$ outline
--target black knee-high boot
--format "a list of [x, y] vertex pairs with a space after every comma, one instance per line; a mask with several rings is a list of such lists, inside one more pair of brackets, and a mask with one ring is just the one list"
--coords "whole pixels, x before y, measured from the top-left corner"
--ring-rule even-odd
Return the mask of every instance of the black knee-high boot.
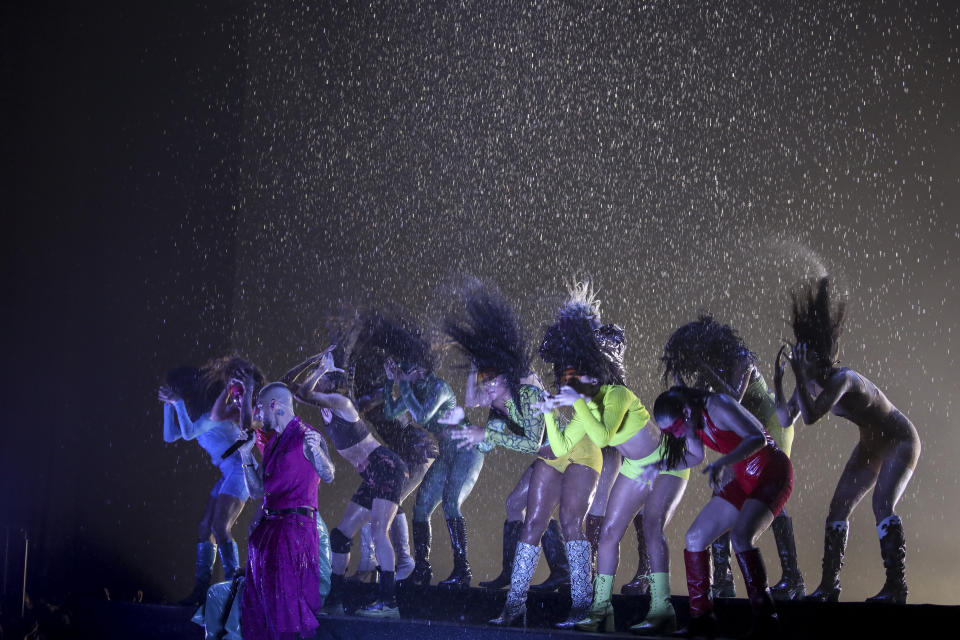
[[781, 512], [773, 521], [772, 526], [782, 570], [782, 578], [778, 583], [770, 587], [770, 591], [773, 598], [779, 600], [795, 600], [803, 598], [805, 591], [804, 581], [797, 562], [796, 548], [792, 520], [789, 516]]
[[468, 560], [468, 542], [464, 517], [448, 518], [447, 522], [454, 558], [454, 567], [450, 576], [438, 584], [445, 587], [465, 589], [469, 588], [472, 578], [472, 574]]
[[429, 560], [432, 533], [431, 526], [429, 521], [421, 522], [414, 520], [412, 524], [412, 528], [415, 562], [415, 567], [408, 579], [410, 583], [414, 584], [429, 585], [432, 579], [432, 569]]
[[513, 560], [522, 525], [522, 521], [504, 521], [503, 533], [502, 569], [500, 575], [489, 581], [480, 581], [479, 586], [483, 588], [498, 590], [510, 585], [513, 564]]
[[908, 596], [908, 590], [905, 578], [905, 538], [902, 523], [899, 517], [894, 515], [884, 520], [879, 527], [881, 553], [886, 573], [886, 580], [884, 586], [878, 594], [867, 600], [871, 602], [884, 602], [900, 604], [905, 604]]
[[828, 522], [825, 529], [824, 550], [822, 565], [822, 579], [818, 588], [804, 599], [825, 602], [837, 602], [841, 590], [839, 575], [843, 562], [848, 532], [848, 522], [844, 521]]
[[544, 582], [530, 587], [530, 591], [543, 593], [552, 591], [569, 586], [570, 574], [563, 534], [559, 524], [555, 519], [551, 519], [545, 532], [541, 539], [541, 547], [551, 573]]

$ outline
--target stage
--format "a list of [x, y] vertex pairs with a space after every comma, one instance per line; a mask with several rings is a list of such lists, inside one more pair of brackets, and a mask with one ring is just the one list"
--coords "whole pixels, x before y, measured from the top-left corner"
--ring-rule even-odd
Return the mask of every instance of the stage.
[[[502, 628], [488, 626], [485, 622], [499, 613], [506, 591], [492, 592], [476, 588], [465, 591], [451, 591], [434, 586], [402, 588], [399, 593], [402, 618], [398, 620], [371, 620], [355, 616], [323, 617], [314, 639], [366, 639], [390, 637], [396, 640], [495, 640], [513, 638], [532, 640], [560, 635], [590, 637], [597, 635], [553, 629], [552, 624], [562, 619], [568, 600], [561, 594], [531, 595], [528, 608], [528, 629]], [[783, 638], [862, 638], [942, 636], [950, 629], [960, 628], [960, 606], [911, 604], [903, 606], [850, 602], [830, 604], [799, 602], [778, 603]], [[194, 611], [190, 607], [114, 602], [101, 602], [91, 606], [75, 621], [82, 637], [116, 638], [131, 637], [154, 640], [203, 639], [203, 629], [189, 621]], [[737, 637], [747, 632], [750, 625], [749, 605], [745, 599], [718, 600], [716, 606], [722, 637]], [[614, 600], [617, 623], [617, 636], [633, 637], [628, 628], [642, 619], [647, 609], [648, 598], [615, 595]], [[348, 595], [348, 610], [363, 600], [373, 587], [353, 585]], [[688, 598], [674, 595], [673, 601], [681, 624], [685, 623]]]

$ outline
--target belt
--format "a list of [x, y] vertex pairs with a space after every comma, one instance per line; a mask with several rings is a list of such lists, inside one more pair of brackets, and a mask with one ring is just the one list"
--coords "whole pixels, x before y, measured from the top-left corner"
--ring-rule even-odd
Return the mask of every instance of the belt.
[[308, 517], [314, 517], [314, 515], [317, 511], [317, 509], [310, 507], [296, 507], [292, 508], [274, 509], [265, 508], [264, 513], [268, 516], [279, 516], [293, 514], [302, 515]]

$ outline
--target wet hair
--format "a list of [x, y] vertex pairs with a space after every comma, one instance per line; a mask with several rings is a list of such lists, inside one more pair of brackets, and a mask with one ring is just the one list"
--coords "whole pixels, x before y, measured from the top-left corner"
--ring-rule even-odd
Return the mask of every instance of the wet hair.
[[660, 359], [663, 369], [663, 382], [665, 386], [673, 384], [675, 377], [698, 388], [708, 388], [710, 384], [702, 369], [700, 360], [716, 371], [733, 371], [738, 360], [746, 358], [753, 364], [757, 363], [757, 356], [748, 349], [736, 330], [729, 325], [718, 323], [711, 314], [701, 314], [696, 321], [690, 322], [676, 329], [667, 341]]
[[845, 316], [845, 306], [843, 302], [832, 303], [831, 299], [829, 277], [823, 277], [815, 284], [811, 282], [800, 291], [792, 292], [792, 327], [797, 344], [804, 343], [816, 356], [818, 365], [823, 369], [830, 369], [835, 365], [839, 347], [839, 338], [843, 331]]
[[204, 381], [202, 370], [194, 366], [181, 366], [167, 372], [165, 376], [165, 384], [183, 399], [187, 412], [191, 419], [195, 419], [210, 409], [222, 389], [223, 385], [208, 388]]
[[[606, 348], [600, 341], [605, 338], [596, 335], [602, 327], [599, 316], [599, 304], [589, 283], [578, 283], [568, 289], [570, 296], [559, 310], [554, 323], [547, 327], [539, 351], [540, 356], [544, 361], [553, 365], [555, 378], [558, 384], [565, 367], [572, 366], [580, 373], [597, 378], [600, 385], [624, 385], [624, 372], [621, 347], [614, 348], [610, 339]], [[615, 335], [614, 324], [607, 331], [607, 337]], [[619, 348], [619, 359], [612, 357]]]
[[706, 401], [710, 394], [704, 390], [680, 386], [674, 386], [658, 396], [654, 404], [653, 411], [654, 420], [661, 426], [661, 444], [666, 452], [664, 459], [667, 469], [671, 469], [681, 466], [684, 462], [687, 451], [686, 439], [674, 436], [666, 431], [661, 425], [669, 425], [683, 415], [684, 408], [690, 407], [692, 414], [698, 415], [703, 411]]
[[399, 310], [393, 310], [389, 312], [371, 312], [369, 331], [369, 340], [372, 345], [382, 350], [385, 355], [392, 357], [405, 372], [419, 367], [431, 372], [435, 364], [430, 342], [424, 335], [422, 328], [407, 314]]
[[256, 397], [265, 382], [265, 378], [258, 368], [251, 362], [237, 355], [218, 358], [208, 361], [202, 369], [202, 376], [204, 384], [210, 394], [215, 387], [217, 390], [214, 398], [221, 392], [223, 388], [234, 376], [237, 370], [249, 372], [254, 380], [253, 397]]
[[470, 284], [465, 295], [465, 317], [459, 318], [452, 316], [445, 319], [444, 331], [464, 353], [480, 373], [490, 372], [504, 376], [515, 402], [519, 402], [520, 380], [530, 372], [532, 356], [527, 338], [514, 310], [497, 290], [478, 282]]

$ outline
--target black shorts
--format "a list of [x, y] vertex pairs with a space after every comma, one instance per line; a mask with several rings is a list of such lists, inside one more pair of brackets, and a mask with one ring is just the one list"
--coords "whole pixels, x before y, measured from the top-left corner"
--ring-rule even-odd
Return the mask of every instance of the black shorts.
[[361, 473], [362, 483], [350, 500], [363, 508], [372, 509], [373, 499], [382, 499], [399, 505], [402, 491], [409, 477], [408, 468], [400, 456], [384, 446], [380, 446], [369, 455], [365, 470]]

